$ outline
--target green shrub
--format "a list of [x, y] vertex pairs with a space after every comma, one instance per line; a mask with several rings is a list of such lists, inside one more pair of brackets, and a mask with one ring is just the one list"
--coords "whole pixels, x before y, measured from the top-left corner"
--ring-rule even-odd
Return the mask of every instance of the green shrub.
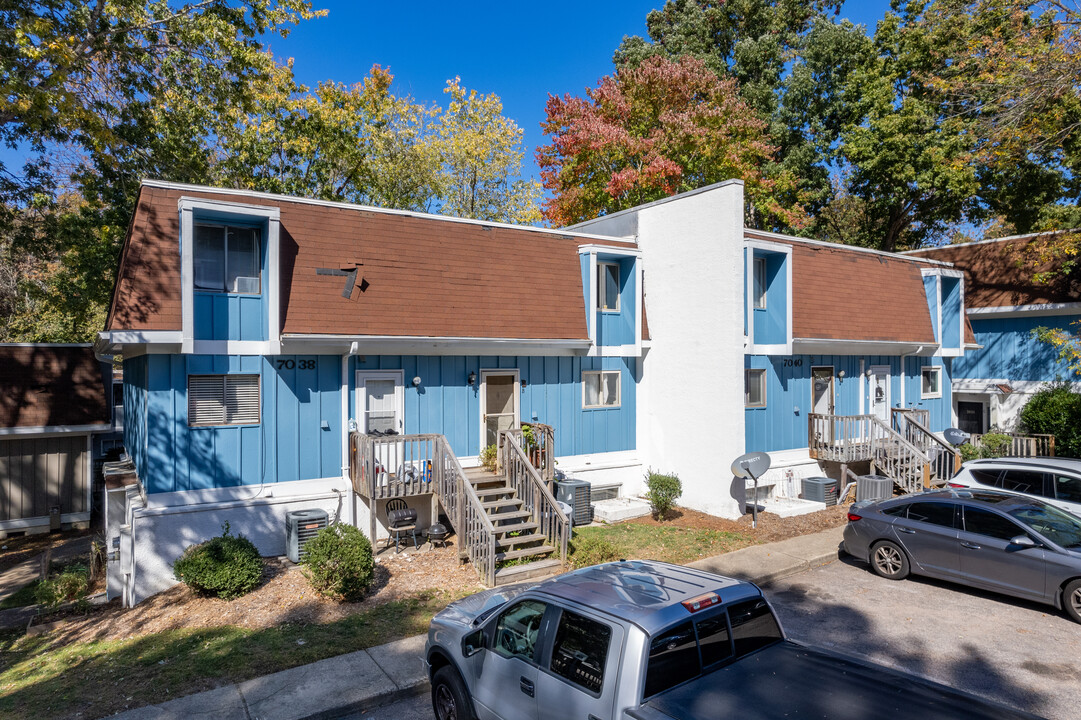
[[1076, 458], [1081, 457], [1081, 394], [1073, 392], [1069, 384], [1063, 382], [1045, 385], [1034, 394], [1021, 411], [1021, 424], [1024, 431], [1030, 433], [1055, 435], [1055, 455]]
[[493, 444], [488, 446], [481, 451], [480, 456], [480, 460], [483, 467], [490, 472], [494, 473], [497, 471], [498, 459], [498, 451], [497, 446]]
[[651, 470], [647, 473], [646, 480], [647, 489], [646, 498], [650, 504], [653, 515], [659, 520], [664, 520], [666, 515], [672, 508], [676, 500], [681, 496], [682, 490], [681, 480], [675, 475], [656, 473]]
[[229, 523], [223, 525], [223, 534], [200, 544], [189, 546], [173, 565], [175, 577], [186, 584], [197, 594], [227, 599], [232, 599], [248, 593], [259, 585], [263, 575], [263, 563], [259, 553], [253, 543], [242, 535], [230, 535]]
[[89, 589], [90, 575], [89, 568], [83, 563], [73, 563], [62, 568], [60, 572], [41, 581], [35, 586], [35, 598], [36, 602], [50, 608], [54, 608], [66, 602], [78, 600], [86, 596]]
[[1010, 436], [1002, 433], [991, 432], [982, 436], [980, 449], [981, 457], [1002, 457], [1008, 453], [1012, 444], [1012, 440]]
[[373, 581], [374, 567], [372, 547], [368, 539], [356, 528], [349, 525], [336, 524], [323, 529], [305, 545], [304, 571], [314, 589], [324, 596], [347, 601], [355, 601], [363, 598]]
[[984, 457], [981, 447], [974, 446], [970, 442], [966, 442], [958, 447], [962, 460], [966, 462], [970, 460], [977, 459]]
[[606, 539], [590, 535], [588, 536], [576, 535], [570, 544], [570, 561], [578, 568], [619, 560], [619, 549], [612, 543]]

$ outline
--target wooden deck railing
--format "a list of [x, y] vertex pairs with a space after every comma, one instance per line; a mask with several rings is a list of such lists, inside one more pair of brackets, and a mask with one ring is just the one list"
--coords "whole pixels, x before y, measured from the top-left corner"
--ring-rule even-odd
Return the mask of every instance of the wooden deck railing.
[[[1026, 435], [1013, 433], [1000, 433], [1007, 435], [1011, 438], [1011, 444], [1006, 456], [1015, 457], [1050, 457], [1055, 455], [1055, 435], [1041, 434]], [[971, 434], [969, 443], [979, 448], [984, 434]]]
[[869, 460], [875, 470], [891, 478], [907, 492], [916, 492], [930, 485], [931, 461], [920, 449], [876, 416], [872, 415], [831, 415], [810, 413], [808, 417], [808, 442], [810, 458], [843, 463], [850, 463]]
[[[495, 534], [492, 524], [445, 437], [439, 434], [384, 436], [373, 436], [353, 431], [350, 435], [350, 476], [354, 491], [362, 497], [375, 500], [422, 495], [432, 493], [437, 495], [458, 538], [460, 556], [470, 560], [487, 586], [495, 586]], [[371, 534], [374, 542], [375, 524], [375, 507], [373, 501], [371, 509]]]
[[520, 444], [514, 431], [504, 433], [504, 440], [501, 446], [502, 464], [508, 485], [517, 491], [517, 497], [523, 501], [523, 509], [531, 512], [533, 521], [539, 524], [539, 532], [545, 536], [547, 544], [556, 548], [561, 562], [566, 563], [571, 525], [567, 516], [563, 513], [549, 487]]
[[941, 480], [948, 480], [961, 469], [962, 457], [958, 450], [935, 435], [928, 429], [930, 412], [922, 409], [893, 409], [891, 414], [894, 429], [927, 456], [931, 463], [931, 475]]
[[[555, 451], [554, 429], [550, 426], [545, 424], [532, 422], [522, 422], [522, 449], [526, 451], [531, 463], [538, 471], [549, 489], [554, 491]], [[531, 436], [533, 442], [528, 442]]]

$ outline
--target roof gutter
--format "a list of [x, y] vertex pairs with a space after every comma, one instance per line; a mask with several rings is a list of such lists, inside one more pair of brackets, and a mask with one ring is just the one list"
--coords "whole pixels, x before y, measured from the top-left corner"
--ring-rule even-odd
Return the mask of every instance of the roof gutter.
[[903, 410], [906, 406], [906, 385], [905, 381], [906, 377], [904, 361], [906, 358], [918, 355], [922, 351], [924, 346], [920, 345], [918, 349], [912, 352], [900, 355], [900, 373], [901, 377], [900, 390], [900, 405]]
[[491, 338], [471, 337], [391, 336], [315, 334], [286, 334], [281, 337], [283, 354], [289, 354], [298, 350], [312, 351], [313, 346], [328, 352], [354, 355], [377, 354], [462, 355], [527, 355], [544, 356], [567, 355], [585, 355], [594, 345], [588, 338], [561, 338], [551, 339], [529, 338]]

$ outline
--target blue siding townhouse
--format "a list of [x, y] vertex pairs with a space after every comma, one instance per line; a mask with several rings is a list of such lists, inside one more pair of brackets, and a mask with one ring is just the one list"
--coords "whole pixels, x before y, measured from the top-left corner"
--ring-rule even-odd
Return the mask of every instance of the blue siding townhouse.
[[[630, 496], [641, 493], [647, 467], [677, 473], [685, 484], [682, 505], [731, 518], [744, 511], [747, 487], [728, 471], [733, 458], [751, 449], [771, 452], [776, 466], [764, 483], [769, 500], [798, 503], [799, 478], [829, 472], [846, 427], [862, 427], [854, 442], [897, 428], [896, 411], [909, 410], [932, 433], [949, 425], [954, 369], [973, 343], [964, 312], [964, 277], [948, 263], [743, 230], [743, 183], [729, 181], [560, 230], [513, 226], [252, 192], [147, 181], [142, 185], [98, 353], [124, 357], [125, 446], [133, 459], [135, 480], [108, 492], [109, 542], [118, 549], [109, 565], [109, 593], [131, 605], [174, 584], [170, 565], [186, 546], [218, 534], [226, 520], [268, 555], [285, 553], [285, 512], [320, 507], [336, 519], [386, 534], [384, 503], [357, 495], [351, 479], [351, 434], [437, 435], [462, 466], [472, 466], [501, 432], [532, 421], [552, 426], [558, 466], [570, 475]], [[431, 523], [434, 504], [419, 507], [421, 527]]]

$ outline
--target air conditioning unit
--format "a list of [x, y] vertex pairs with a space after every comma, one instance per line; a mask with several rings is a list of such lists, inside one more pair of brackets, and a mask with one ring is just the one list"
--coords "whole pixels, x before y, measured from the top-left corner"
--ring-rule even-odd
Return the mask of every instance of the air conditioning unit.
[[839, 481], [824, 477], [812, 477], [802, 479], [803, 499], [825, 503], [829, 507], [837, 504], [839, 491], [838, 484]]
[[857, 502], [866, 500], [875, 501], [891, 498], [893, 494], [893, 481], [891, 478], [879, 475], [866, 475], [858, 477], [856, 490]]
[[286, 513], [286, 540], [287, 556], [289, 560], [295, 563], [301, 562], [306, 555], [304, 547], [320, 530], [328, 526], [328, 514], [325, 510], [317, 509], [309, 509], [307, 510], [291, 511]]
[[572, 524], [576, 526], [587, 525], [592, 522], [591, 487], [589, 482], [581, 480], [568, 479], [556, 483], [556, 499], [571, 506], [573, 511]]

